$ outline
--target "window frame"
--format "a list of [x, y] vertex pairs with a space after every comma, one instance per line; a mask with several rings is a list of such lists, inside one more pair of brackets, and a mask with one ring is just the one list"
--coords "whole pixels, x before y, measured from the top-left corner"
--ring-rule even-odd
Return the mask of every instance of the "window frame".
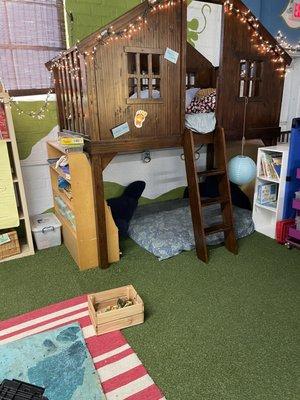
[[[156, 104], [160, 104], [164, 102], [162, 86], [163, 78], [163, 60], [164, 50], [162, 49], [149, 48], [139, 47], [125, 47], [124, 50], [125, 55], [126, 87], [125, 89], [126, 93], [126, 100], [127, 104], [145, 104], [149, 103]], [[160, 83], [159, 92], [160, 90], [160, 98], [154, 98], [150, 97], [141, 99], [138, 94], [141, 92], [141, 85], [142, 79], [148, 79], [148, 85], [149, 95], [152, 95], [153, 86], [152, 85], [152, 79], [159, 79]], [[129, 90], [128, 92], [129, 84], [128, 86], [129, 79], [137, 79], [137, 98], [129, 98]], [[140, 63], [140, 54], [148, 54], [148, 74], [141, 74]], [[136, 65], [137, 69], [136, 73], [129, 73], [128, 66], [128, 54], [135, 54], [136, 60]], [[152, 55], [159, 55], [159, 74], [153, 74], [152, 63]]]
[[[238, 88], [238, 99], [243, 101], [246, 96], [249, 101], [261, 101], [262, 98], [261, 93], [262, 91], [261, 86], [263, 82], [263, 78], [264, 62], [263, 60], [257, 59], [241, 58], [239, 61], [239, 65], [238, 76], [239, 76], [238, 83], [239, 83]], [[255, 83], [258, 82], [260, 86], [258, 95], [254, 95], [250, 96], [250, 82], [254, 83], [251, 90], [255, 92]], [[242, 64], [246, 64], [246, 72], [245, 77], [241, 77]], [[256, 70], [254, 76], [251, 76], [251, 64], [256, 64]], [[244, 82], [243, 94], [241, 97], [241, 83]], [[259, 71], [259, 75], [257, 75], [257, 65], [259, 65]]]
[[[66, 48], [65, 21], [64, 16], [64, 0], [56, 0], [56, 7], [61, 28], [59, 33], [61, 38], [61, 43], [64, 44], [64, 47], [57, 47], [49, 46], [45, 45], [39, 46], [32, 44], [13, 44], [15, 43], [0, 44], [0, 49], [7, 49], [11, 51], [14, 50], [28, 50], [55, 51], [60, 52], [67, 49]], [[8, 89], [10, 95], [14, 97], [23, 96], [38, 95], [47, 94], [50, 89], [55, 89], [53, 84], [48, 87], [42, 88]], [[36, 1], [26, 0], [18, 0], [19, 3], [27, 4], [42, 5], [48, 5], [45, 3], [40, 3]], [[14, 0], [5, 0], [8, 2]], [[14, 64], [12, 67], [14, 68]]]

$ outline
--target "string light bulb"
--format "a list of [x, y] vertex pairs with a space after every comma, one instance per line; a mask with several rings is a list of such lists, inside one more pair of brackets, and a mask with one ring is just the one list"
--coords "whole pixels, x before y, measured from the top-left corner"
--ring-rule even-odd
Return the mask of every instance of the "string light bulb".
[[[224, 13], [228, 15], [232, 15], [234, 13], [240, 21], [248, 26], [248, 30], [253, 30], [252, 36], [250, 41], [260, 54], [266, 54], [270, 53], [278, 56], [276, 59], [272, 57], [271, 61], [276, 64], [278, 64], [276, 70], [280, 72], [280, 77], [284, 77], [286, 72], [286, 68], [283, 56], [284, 52], [278, 45], [272, 46], [267, 39], [265, 40], [259, 30], [260, 26], [259, 20], [251, 15], [251, 11], [248, 9], [246, 12], [234, 7], [234, 5], [231, 0], [226, 0], [224, 3]], [[281, 46], [283, 44], [282, 43], [276, 38]], [[300, 48], [300, 41], [299, 43], [299, 50]], [[260, 43], [255, 43], [257, 41]], [[284, 48], [286, 46], [282, 46]]]

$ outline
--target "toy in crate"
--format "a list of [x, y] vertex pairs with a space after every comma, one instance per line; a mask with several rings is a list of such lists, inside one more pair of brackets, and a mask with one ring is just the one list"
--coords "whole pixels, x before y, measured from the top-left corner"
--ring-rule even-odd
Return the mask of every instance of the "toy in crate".
[[0, 400], [13, 400], [11, 399], [18, 400], [49, 400], [43, 396], [45, 389], [37, 386], [13, 379], [14, 380], [9, 380], [5, 379], [0, 385]]
[[273, 207], [276, 208], [277, 195], [278, 189], [278, 185], [275, 183], [269, 183], [261, 182], [258, 184], [257, 191], [257, 202], [262, 205], [268, 205]]
[[2, 260], [11, 256], [19, 254], [21, 251], [17, 233], [16, 231], [11, 231], [1, 234], [0, 235], [0, 260]]
[[98, 335], [122, 329], [127, 327], [136, 325], [144, 322], [144, 305], [142, 300], [132, 285], [126, 286], [97, 293], [88, 295], [88, 302], [89, 314], [96, 333]]

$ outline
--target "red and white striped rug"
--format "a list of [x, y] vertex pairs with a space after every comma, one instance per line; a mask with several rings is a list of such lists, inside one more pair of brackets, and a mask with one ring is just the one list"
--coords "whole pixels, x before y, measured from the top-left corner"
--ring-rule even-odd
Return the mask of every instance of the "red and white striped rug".
[[88, 314], [87, 304], [87, 300], [86, 296], [82, 296], [52, 305], [8, 320], [0, 322], [0, 345], [7, 343], [35, 334], [62, 326], [72, 322], [78, 322], [81, 326], [86, 343], [94, 362], [96, 368], [99, 374], [103, 389], [108, 400], [165, 400], [165, 398], [148, 373], [135, 353], [125, 339], [120, 331], [114, 332], [99, 336], [96, 336]]

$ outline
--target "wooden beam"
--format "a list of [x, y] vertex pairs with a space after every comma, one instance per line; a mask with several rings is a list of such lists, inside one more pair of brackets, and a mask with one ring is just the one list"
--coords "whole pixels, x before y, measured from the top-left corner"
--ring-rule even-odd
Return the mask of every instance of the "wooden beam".
[[102, 166], [103, 170], [106, 168], [115, 156], [118, 153], [111, 153], [113, 154], [108, 154], [103, 156], [102, 159]]
[[[107, 236], [106, 227], [106, 222], [104, 198], [103, 167], [102, 160], [99, 155], [91, 155], [91, 165], [93, 181], [94, 206], [95, 210], [96, 232], [97, 239], [98, 253], [99, 267], [104, 269], [109, 267], [108, 256]], [[84, 207], [84, 203], [82, 206]]]
[[[175, 136], [162, 137], [160, 138], [154, 137], [139, 139], [120, 140], [110, 141], [93, 141], [85, 144], [85, 149], [90, 155], [97, 154], [102, 154], [123, 153], [139, 151], [143, 151], [147, 149], [153, 150], [156, 149], [178, 147], [183, 147], [182, 139], [183, 141], [183, 135], [173, 135]], [[200, 134], [195, 136], [195, 145], [213, 143], [213, 134]]]
[[65, 49], [61, 47], [46, 46], [36, 45], [20, 44], [16, 44], [10, 43], [8, 44], [0, 44], [0, 49], [7, 50], [24, 50], [43, 51], [54, 51], [59, 52]]
[[55, 90], [57, 103], [57, 107], [56, 107], [59, 123], [60, 129], [63, 129], [65, 124], [65, 112], [63, 102], [63, 97], [61, 91], [61, 85], [59, 85], [59, 81], [60, 77], [59, 76], [59, 72], [60, 72], [58, 68], [55, 68], [53, 71], [53, 75], [56, 83], [55, 84]]
[[181, 75], [180, 98], [181, 102], [180, 105], [181, 121], [180, 132], [183, 136], [185, 128], [185, 116], [186, 102], [185, 98], [186, 88], [186, 83], [187, 61], [187, 6], [183, 1], [181, 4], [181, 42], [180, 47], [181, 47], [180, 51], [181, 55], [180, 59], [181, 63], [181, 71], [180, 75]]
[[142, 151], [148, 149], [166, 148], [177, 147], [181, 147], [182, 143], [182, 135], [177, 135], [175, 136], [169, 137], [136, 139], [121, 140], [109, 141], [96, 141], [90, 142], [85, 145], [85, 149], [88, 153], [93, 154], [103, 154], [112, 153], [127, 152]]
[[49, 92], [50, 88], [43, 88], [39, 89], [22, 89], [10, 90], [8, 91], [10, 96], [14, 97], [21, 96], [38, 95], [42, 94], [46, 94]]

